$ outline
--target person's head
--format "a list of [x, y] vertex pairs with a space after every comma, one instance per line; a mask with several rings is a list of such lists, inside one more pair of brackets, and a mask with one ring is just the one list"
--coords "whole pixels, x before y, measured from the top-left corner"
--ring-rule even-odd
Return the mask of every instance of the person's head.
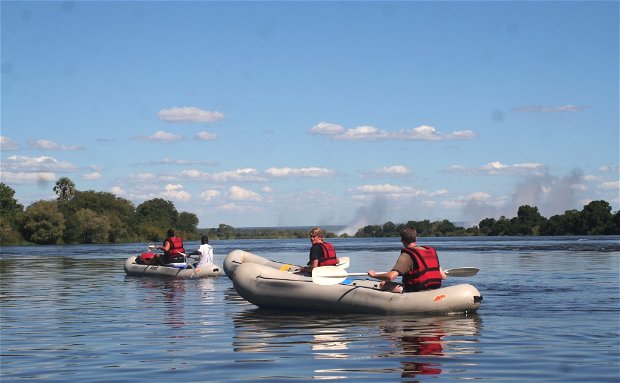
[[209, 242], [208, 236], [207, 235], [203, 235], [201, 238], [201, 244], [208, 244]]
[[406, 246], [417, 241], [417, 234], [416, 229], [408, 226], [407, 226], [401, 230], [400, 235], [402, 243]]
[[170, 238], [175, 236], [175, 233], [173, 229], [168, 229], [167, 232], [167, 237]]
[[312, 243], [315, 243], [322, 242], [324, 237], [324, 232], [320, 227], [316, 227], [312, 229], [311, 229], [309, 233], [310, 237]]

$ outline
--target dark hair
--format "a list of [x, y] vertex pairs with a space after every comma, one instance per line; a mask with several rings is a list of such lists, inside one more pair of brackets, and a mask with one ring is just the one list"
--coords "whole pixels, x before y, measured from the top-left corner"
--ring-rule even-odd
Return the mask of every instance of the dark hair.
[[417, 233], [416, 229], [408, 226], [407, 226], [400, 231], [401, 241], [405, 243], [405, 245], [407, 245], [411, 243], [415, 243], [417, 239]]
[[167, 237], [174, 237], [175, 235], [175, 233], [173, 229], [168, 229], [167, 233]]
[[208, 236], [207, 235], [203, 235], [201, 238], [201, 244], [208, 244], [209, 242]]

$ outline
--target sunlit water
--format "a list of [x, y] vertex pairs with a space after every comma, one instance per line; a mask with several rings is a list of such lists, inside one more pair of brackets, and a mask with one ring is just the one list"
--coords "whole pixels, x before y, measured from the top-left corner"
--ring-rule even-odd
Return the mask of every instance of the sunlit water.
[[[476, 277], [449, 279], [447, 284], [469, 282], [480, 290], [485, 298], [477, 314], [465, 316], [385, 316], [263, 311], [239, 298], [227, 277], [193, 280], [169, 280], [125, 276], [122, 266], [126, 257], [144, 251], [145, 244], [77, 246], [0, 247], [0, 300], [1, 306], [0, 381], [91, 382], [195, 382], [306, 381], [327, 379], [356, 382], [450, 382], [468, 380], [497, 382], [620, 382], [620, 237], [596, 238], [427, 238], [419, 242], [437, 247], [443, 268], [473, 266], [482, 269]], [[390, 269], [399, 252], [398, 238], [384, 239], [334, 239], [338, 255], [351, 257], [350, 272]], [[274, 260], [292, 263], [305, 263], [309, 247], [308, 240], [266, 240], [258, 241], [212, 241], [219, 265], [230, 250], [244, 249]], [[186, 248], [198, 247], [198, 243], [189, 243]]]

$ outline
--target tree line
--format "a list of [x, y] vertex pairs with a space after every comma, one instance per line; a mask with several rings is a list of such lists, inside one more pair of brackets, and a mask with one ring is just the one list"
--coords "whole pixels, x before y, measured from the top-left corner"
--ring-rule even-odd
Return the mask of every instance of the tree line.
[[586, 235], [615, 235], [620, 234], [620, 210], [612, 214], [612, 209], [609, 203], [605, 201], [592, 201], [581, 210], [568, 210], [563, 214], [555, 215], [547, 219], [540, 214], [537, 207], [527, 205], [519, 206], [516, 217], [510, 218], [502, 216], [498, 219], [486, 218], [480, 221], [478, 225], [468, 228], [457, 226], [447, 220], [431, 222], [429, 220], [415, 221], [399, 224], [388, 222], [382, 225], [368, 225], [358, 230], [354, 237], [397, 237], [404, 226], [414, 226], [419, 236], [533, 236]]
[[15, 190], [0, 182], [0, 245], [33, 243], [38, 244], [61, 244], [122, 243], [148, 241], [163, 241], [168, 228], [173, 228], [181, 236], [190, 240], [200, 238], [197, 227], [199, 220], [195, 214], [187, 212], [178, 212], [172, 202], [159, 198], [150, 199], [135, 207], [132, 202], [107, 192], [85, 191], [78, 191], [72, 181], [65, 176], [57, 181], [53, 189], [57, 196], [57, 200], [40, 200], [25, 208], [14, 198]]
[[[150, 242], [163, 241], [167, 229], [172, 228], [185, 240], [198, 240], [202, 234], [207, 234], [210, 239], [241, 239], [306, 238], [309, 230], [300, 228], [236, 228], [222, 223], [216, 228], [198, 229], [199, 220], [195, 214], [187, 212], [178, 212], [172, 202], [159, 198], [153, 198], [135, 206], [129, 201], [106, 192], [78, 191], [71, 179], [64, 177], [58, 180], [53, 189], [57, 196], [56, 200], [40, 200], [25, 208], [14, 198], [15, 190], [0, 182], [0, 245], [7, 245], [32, 243], [39, 244], [109, 243]], [[547, 219], [538, 212], [538, 208], [527, 205], [519, 206], [516, 217], [485, 218], [476, 226], [465, 228], [446, 220], [431, 222], [427, 220], [399, 223], [387, 222], [382, 225], [368, 225], [360, 228], [353, 237], [397, 237], [404, 226], [414, 226], [420, 236], [481, 236], [592, 235], [609, 235], [620, 234], [620, 212], [613, 213], [610, 204], [605, 201], [592, 201], [580, 211], [570, 210]], [[337, 237], [335, 233], [328, 232], [326, 237]], [[346, 233], [339, 237], [350, 237]]]

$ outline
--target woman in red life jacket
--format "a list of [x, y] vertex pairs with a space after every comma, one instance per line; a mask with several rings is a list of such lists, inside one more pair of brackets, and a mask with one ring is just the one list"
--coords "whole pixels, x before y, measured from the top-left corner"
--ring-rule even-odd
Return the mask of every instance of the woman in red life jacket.
[[164, 241], [162, 246], [158, 246], [157, 248], [164, 251], [162, 262], [163, 264], [176, 263], [182, 263], [186, 261], [184, 256], [185, 250], [183, 246], [183, 242], [180, 237], [176, 237], [173, 229], [169, 229], [167, 232], [167, 237]]
[[300, 272], [311, 273], [313, 268], [323, 266], [333, 266], [338, 265], [339, 261], [336, 255], [336, 252], [332, 244], [324, 241], [324, 231], [317, 226], [310, 231], [310, 238], [312, 245], [310, 250], [308, 266], [301, 269]]
[[[410, 227], [405, 227], [401, 232], [401, 241], [404, 247], [401, 251], [399, 258], [391, 271], [384, 273], [377, 273], [373, 270], [367, 271], [370, 277], [382, 280], [381, 285], [382, 289], [394, 292], [410, 292], [434, 289], [441, 287], [441, 280], [446, 278], [446, 275], [440, 267], [438, 257], [434, 248], [416, 245], [417, 233], [415, 229]], [[402, 284], [391, 282], [399, 276], [402, 276]]]

